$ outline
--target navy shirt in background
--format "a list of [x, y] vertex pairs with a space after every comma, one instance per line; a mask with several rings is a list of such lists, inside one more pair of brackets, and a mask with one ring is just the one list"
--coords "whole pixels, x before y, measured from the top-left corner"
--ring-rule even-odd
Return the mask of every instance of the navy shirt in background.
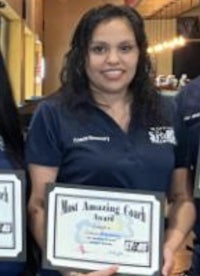
[[[189, 161], [193, 168], [195, 173], [197, 161], [199, 144], [200, 138], [200, 76], [191, 81], [188, 85], [183, 88], [176, 98], [178, 113], [184, 125], [185, 125], [189, 143], [189, 155], [190, 161]], [[196, 198], [197, 216], [197, 221], [195, 227], [195, 232], [200, 244], [200, 200]]]

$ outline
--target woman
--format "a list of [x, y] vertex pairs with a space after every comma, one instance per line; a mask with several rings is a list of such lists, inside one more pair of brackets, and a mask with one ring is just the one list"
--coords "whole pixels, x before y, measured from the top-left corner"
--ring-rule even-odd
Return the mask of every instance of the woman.
[[[0, 52], [0, 169], [3, 170], [10, 169], [8, 170], [16, 169], [20, 169], [24, 168], [23, 147], [23, 139], [17, 108], [14, 101], [11, 88], [3, 58]], [[15, 262], [6, 262], [0, 261], [0, 276], [19, 276], [24, 271], [25, 267], [25, 263]]]
[[[157, 92], [150, 77], [151, 73], [151, 66], [147, 51], [147, 44], [143, 21], [139, 14], [132, 8], [125, 6], [117, 6], [108, 4], [88, 11], [81, 19], [72, 38], [71, 47], [66, 56], [66, 61], [61, 73], [61, 84], [60, 93], [53, 99], [43, 102], [35, 113], [29, 130], [26, 151], [26, 156], [33, 187], [29, 207], [33, 233], [39, 245], [43, 248], [44, 244], [44, 213], [45, 189], [49, 182], [57, 181], [85, 185], [106, 186], [131, 189], [138, 189], [148, 191], [165, 191], [167, 196], [171, 192], [170, 199], [173, 204], [169, 216], [169, 225], [163, 250], [164, 260], [162, 271], [163, 275], [168, 275], [172, 267], [174, 254], [193, 224], [195, 215], [190, 188], [190, 180], [184, 153], [186, 146], [182, 135], [181, 128], [174, 119], [173, 106], [164, 100]], [[92, 272], [92, 275], [111, 274], [116, 271], [116, 267], [112, 267], [105, 271]], [[187, 224], [183, 219], [187, 214]]]

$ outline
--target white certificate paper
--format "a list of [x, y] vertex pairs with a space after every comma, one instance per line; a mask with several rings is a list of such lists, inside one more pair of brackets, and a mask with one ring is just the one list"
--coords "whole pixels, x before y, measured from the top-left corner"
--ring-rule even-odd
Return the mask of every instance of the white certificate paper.
[[130, 193], [126, 193], [116, 190], [100, 190], [93, 188], [78, 188], [59, 186], [55, 186], [48, 194], [47, 230], [46, 251], [46, 255], [44, 263], [57, 267], [65, 267], [78, 269], [95, 270], [105, 268], [113, 264], [119, 265], [119, 273], [142, 275], [159, 275], [160, 266], [161, 260], [160, 251], [162, 240], [162, 203], [155, 194]]
[[25, 217], [24, 196], [24, 188], [21, 186], [24, 185], [24, 177], [23, 172], [19, 171], [0, 171], [0, 259], [3, 260], [15, 259], [20, 260], [25, 260], [24, 252], [25, 248], [25, 234], [24, 227], [25, 229], [24, 221]]

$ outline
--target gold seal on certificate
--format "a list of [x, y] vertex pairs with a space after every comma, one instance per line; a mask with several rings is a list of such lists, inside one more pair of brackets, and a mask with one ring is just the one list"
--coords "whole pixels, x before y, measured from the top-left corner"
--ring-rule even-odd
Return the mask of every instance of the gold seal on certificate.
[[43, 262], [45, 268], [59, 267], [80, 270], [97, 270], [102, 269], [114, 264], [119, 265], [119, 273], [125, 274], [138, 275], [160, 275], [160, 271], [162, 258], [161, 250], [163, 234], [163, 209], [164, 195], [160, 193], [153, 193], [149, 194], [131, 191], [126, 192], [118, 189], [109, 189], [103, 190], [98, 188], [64, 184], [50, 184], [47, 191], [47, 202], [46, 243], [46, 250]]
[[24, 194], [25, 190], [24, 183], [24, 172], [15, 170], [3, 171], [1, 169], [0, 174], [0, 260], [13, 261], [13, 260], [24, 261], [25, 259], [25, 239], [26, 241], [25, 232], [25, 198]]

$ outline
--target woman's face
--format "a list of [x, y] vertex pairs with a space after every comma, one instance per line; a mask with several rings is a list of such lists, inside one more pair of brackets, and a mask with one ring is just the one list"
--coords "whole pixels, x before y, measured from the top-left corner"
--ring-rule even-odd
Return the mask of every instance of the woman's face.
[[127, 20], [122, 18], [114, 18], [110, 20], [100, 23], [94, 30], [90, 44], [89, 43], [88, 55], [86, 59], [86, 70], [89, 80], [91, 90], [93, 94], [97, 93], [127, 93], [129, 85], [136, 73], [139, 56], [139, 51], [133, 31]]

